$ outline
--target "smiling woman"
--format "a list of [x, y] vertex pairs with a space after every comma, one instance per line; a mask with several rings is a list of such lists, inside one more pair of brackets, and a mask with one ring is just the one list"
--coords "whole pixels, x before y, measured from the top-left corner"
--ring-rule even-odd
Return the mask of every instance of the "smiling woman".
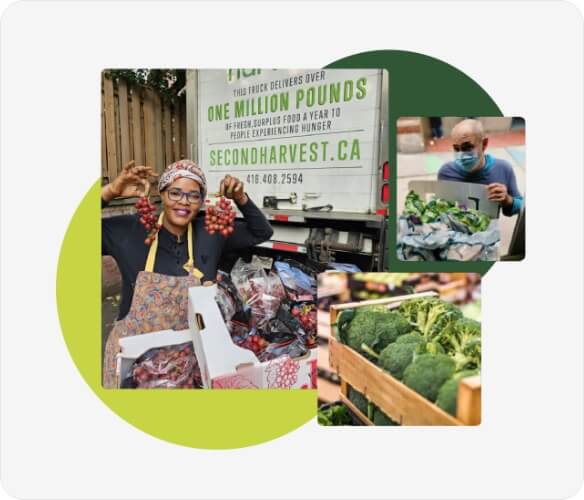
[[[168, 329], [180, 330], [187, 328], [187, 289], [207, 281], [215, 281], [218, 265], [223, 252], [250, 247], [271, 238], [273, 231], [266, 218], [245, 193], [243, 182], [227, 174], [218, 187], [220, 194], [235, 202], [244, 219], [235, 223], [233, 231], [224, 234], [206, 231], [201, 209], [207, 192], [206, 178], [202, 170], [191, 160], [181, 160], [170, 165], [160, 177], [158, 185], [163, 207], [158, 218], [159, 232], [152, 237], [140, 214], [124, 215], [102, 219], [102, 255], [110, 255], [116, 260], [122, 276], [122, 290], [119, 317], [108, 337], [104, 356], [103, 385], [107, 388], [115, 387], [116, 354], [119, 350], [119, 338]], [[157, 176], [149, 166], [135, 166], [130, 162], [116, 179], [102, 188], [102, 204], [106, 205], [116, 197], [138, 196], [149, 191], [150, 180]]]

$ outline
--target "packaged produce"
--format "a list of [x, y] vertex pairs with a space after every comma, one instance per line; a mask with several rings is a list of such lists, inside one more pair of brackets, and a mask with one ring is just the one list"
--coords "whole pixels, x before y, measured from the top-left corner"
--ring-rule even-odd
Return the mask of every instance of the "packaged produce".
[[293, 340], [286, 341], [279, 343], [271, 343], [264, 347], [258, 358], [260, 362], [268, 361], [286, 355], [292, 358], [297, 358], [306, 354], [308, 351], [303, 342], [297, 338]]
[[307, 268], [299, 263], [288, 260], [286, 261], [279, 261], [274, 263], [274, 267], [287, 291], [290, 298], [295, 301], [312, 300], [316, 295], [316, 281]]
[[150, 349], [136, 359], [131, 369], [129, 377], [123, 382], [122, 387], [147, 388], [189, 388], [200, 387], [201, 383], [197, 362], [194, 353], [192, 341], [186, 343]]

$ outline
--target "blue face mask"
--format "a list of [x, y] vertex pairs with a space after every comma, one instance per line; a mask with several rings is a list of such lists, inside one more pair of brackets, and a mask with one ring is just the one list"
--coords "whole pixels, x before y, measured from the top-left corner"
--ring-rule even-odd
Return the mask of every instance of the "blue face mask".
[[455, 155], [455, 162], [457, 166], [467, 172], [470, 172], [478, 163], [480, 159], [479, 155], [474, 152], [456, 152]]

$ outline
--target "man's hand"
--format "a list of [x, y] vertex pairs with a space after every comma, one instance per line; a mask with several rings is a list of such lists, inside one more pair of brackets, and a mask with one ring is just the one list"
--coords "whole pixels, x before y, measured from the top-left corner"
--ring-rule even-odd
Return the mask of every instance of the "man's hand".
[[220, 196], [224, 196], [229, 199], [233, 199], [238, 205], [244, 205], [247, 201], [247, 196], [244, 190], [244, 183], [235, 177], [229, 176], [231, 175], [226, 175], [220, 184], [220, 188], [219, 192]]
[[498, 183], [492, 183], [487, 186], [488, 196], [489, 200], [506, 206], [513, 204], [513, 199], [508, 193], [507, 188], [504, 184]]

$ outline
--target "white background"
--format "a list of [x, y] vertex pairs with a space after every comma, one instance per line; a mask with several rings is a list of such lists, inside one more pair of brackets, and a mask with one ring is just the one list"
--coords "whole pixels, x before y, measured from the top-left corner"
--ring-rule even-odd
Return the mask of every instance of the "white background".
[[[23, 2], [14, 4], [2, 17], [1, 128], [1, 329], [1, 480], [8, 493], [17, 497], [88, 498], [294, 497], [493, 498], [563, 498], [575, 494], [582, 482], [583, 351], [582, 296], [582, 137], [582, 16], [568, 3], [459, 2], [445, 3], [320, 2], [293, 3], [157, 3]], [[321, 429], [313, 422], [280, 439], [257, 447], [227, 452], [201, 451], [171, 445], [139, 432], [112, 413], [88, 389], [71, 362], [60, 333], [55, 304], [55, 276], [59, 248], [70, 217], [100, 171], [100, 70], [107, 67], [318, 67], [355, 52], [384, 48], [419, 51], [453, 64], [482, 85], [507, 116], [525, 116], [527, 124], [529, 214], [527, 232], [527, 258], [521, 263], [497, 263], [484, 280], [483, 424], [476, 428]]]

